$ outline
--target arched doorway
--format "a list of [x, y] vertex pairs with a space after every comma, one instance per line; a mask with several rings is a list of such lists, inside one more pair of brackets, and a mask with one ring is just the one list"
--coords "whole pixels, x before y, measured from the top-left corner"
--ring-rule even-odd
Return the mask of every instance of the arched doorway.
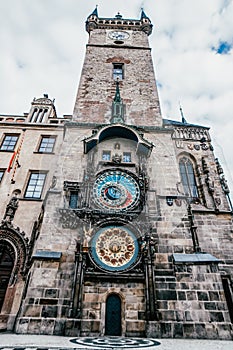
[[105, 335], [118, 336], [122, 335], [121, 334], [121, 298], [116, 294], [110, 294], [107, 298], [106, 302], [106, 306], [105, 327]]
[[0, 246], [0, 312], [1, 310], [3, 305], [6, 292], [11, 275], [14, 265], [14, 252], [12, 248], [6, 243], [1, 243]]

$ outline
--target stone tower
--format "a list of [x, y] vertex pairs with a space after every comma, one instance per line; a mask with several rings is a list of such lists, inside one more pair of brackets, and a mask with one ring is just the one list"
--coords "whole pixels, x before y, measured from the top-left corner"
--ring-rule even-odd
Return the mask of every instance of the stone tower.
[[151, 50], [148, 41], [148, 36], [152, 31], [152, 25], [149, 18], [142, 11], [141, 20], [126, 20], [119, 14], [114, 18], [98, 18], [98, 14], [96, 10], [87, 18], [86, 25], [86, 29], [89, 34], [89, 38], [86, 53], [73, 115], [73, 120], [78, 122], [109, 123], [112, 114], [111, 106], [116, 87], [116, 81], [118, 78], [121, 91], [121, 95], [125, 108], [125, 123], [133, 125], [142, 125], [161, 126], [162, 122], [151, 54]]
[[113, 18], [100, 18], [96, 9], [85, 21], [89, 39], [72, 120], [64, 123], [64, 138], [62, 142], [52, 185], [48, 190], [43, 204], [44, 215], [37, 237], [21, 305], [17, 315], [15, 328], [16, 332], [81, 336], [110, 335], [158, 337], [195, 337], [231, 339], [232, 329], [232, 218], [227, 186], [221, 166], [214, 156], [208, 127], [188, 124], [184, 119], [180, 122], [162, 119], [148, 38], [152, 31], [151, 21], [142, 10], [140, 19], [124, 19], [119, 13]]

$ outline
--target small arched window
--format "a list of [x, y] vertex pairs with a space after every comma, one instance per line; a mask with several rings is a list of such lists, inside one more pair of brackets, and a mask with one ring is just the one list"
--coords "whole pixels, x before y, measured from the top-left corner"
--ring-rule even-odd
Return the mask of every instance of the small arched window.
[[193, 198], [195, 198], [199, 197], [197, 187], [194, 170], [193, 167], [192, 162], [186, 157], [180, 158], [179, 165], [181, 177], [182, 182], [184, 190], [186, 196]]

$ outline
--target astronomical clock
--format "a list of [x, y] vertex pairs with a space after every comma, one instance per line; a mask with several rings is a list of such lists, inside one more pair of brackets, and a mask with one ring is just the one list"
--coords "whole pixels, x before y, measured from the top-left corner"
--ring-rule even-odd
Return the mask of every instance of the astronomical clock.
[[132, 223], [129, 223], [128, 216], [132, 213], [139, 212], [141, 207], [141, 197], [142, 189], [136, 175], [124, 169], [114, 167], [103, 171], [97, 174], [94, 182], [92, 191], [93, 199], [93, 205], [97, 214], [95, 229], [89, 243], [89, 251], [90, 263], [94, 265], [97, 270], [108, 273], [122, 272], [130, 270], [138, 263], [140, 255], [140, 236], [137, 229], [133, 227]]
[[113, 210], [117, 212], [129, 210], [133, 208], [138, 204], [140, 197], [140, 189], [139, 185], [137, 181], [133, 176], [126, 172], [119, 169], [113, 169], [111, 170], [105, 171], [98, 176], [95, 182], [94, 187], [94, 198], [97, 205], [101, 208], [108, 210]]
[[[140, 223], [142, 226], [142, 220], [145, 202], [145, 198], [148, 182], [145, 167], [146, 159], [150, 152], [151, 145], [146, 141], [134, 130], [127, 126], [123, 127], [119, 125], [114, 124], [114, 126], [105, 127], [94, 136], [89, 138], [84, 146], [88, 151], [86, 152], [88, 160], [85, 181], [80, 187], [87, 192], [81, 196], [87, 198], [88, 207], [76, 212], [82, 214], [90, 228], [85, 230], [85, 248], [88, 253], [87, 258], [86, 273], [91, 272], [110, 274], [123, 274], [135, 268], [140, 266], [141, 254], [141, 249], [144, 231], [140, 229]], [[105, 149], [110, 149], [107, 159], [103, 159], [102, 155]], [[131, 157], [123, 158], [126, 153]], [[113, 137], [109, 141], [109, 133]], [[130, 142], [133, 137], [136, 141]], [[106, 134], [106, 140], [102, 136]], [[102, 138], [101, 142], [97, 141]]]
[[124, 226], [119, 226], [116, 225], [104, 227], [97, 231], [92, 241], [91, 246], [91, 255], [94, 262], [98, 265], [100, 269], [107, 271], [113, 272], [117, 272], [126, 270], [133, 266], [138, 259], [139, 245], [137, 239], [135, 235], [131, 230]]

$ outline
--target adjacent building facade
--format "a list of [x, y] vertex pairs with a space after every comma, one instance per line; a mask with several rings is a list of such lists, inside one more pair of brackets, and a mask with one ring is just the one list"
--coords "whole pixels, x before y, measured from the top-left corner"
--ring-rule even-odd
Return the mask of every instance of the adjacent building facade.
[[73, 115], [57, 118], [54, 102], [46, 95], [32, 102], [31, 111], [23, 116], [0, 116], [0, 194], [1, 198], [0, 253], [0, 300], [1, 304], [0, 327], [20, 333], [84, 336], [109, 335], [113, 336], [210, 338], [231, 339], [233, 317], [232, 272], [232, 211], [228, 187], [219, 161], [215, 158], [208, 127], [188, 124], [183, 117], [181, 123], [162, 118], [148, 38], [152, 31], [151, 21], [142, 10], [140, 19], [124, 19], [119, 13], [113, 18], [100, 18], [96, 8], [85, 23], [89, 38]]

